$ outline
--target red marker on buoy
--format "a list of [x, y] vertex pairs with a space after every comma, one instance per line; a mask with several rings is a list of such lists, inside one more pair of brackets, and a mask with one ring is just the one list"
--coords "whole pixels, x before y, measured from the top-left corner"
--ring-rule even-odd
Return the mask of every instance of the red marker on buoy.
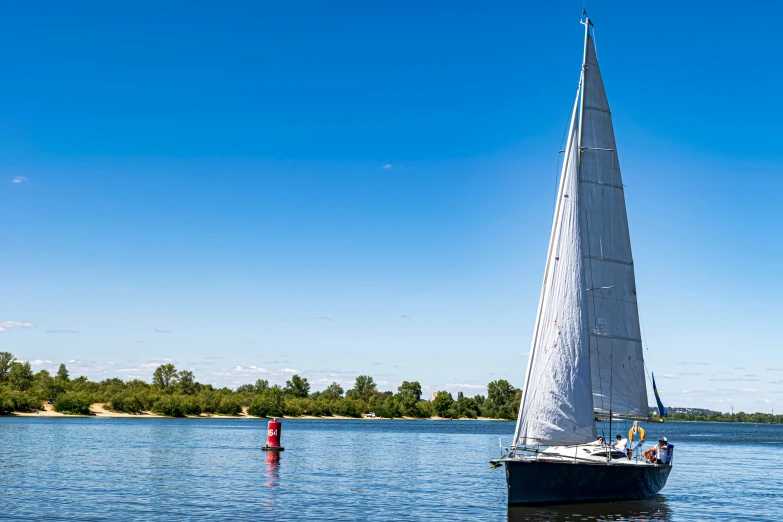
[[268, 422], [267, 443], [262, 449], [265, 451], [282, 451], [285, 449], [280, 445], [281, 433], [281, 423], [275, 418]]

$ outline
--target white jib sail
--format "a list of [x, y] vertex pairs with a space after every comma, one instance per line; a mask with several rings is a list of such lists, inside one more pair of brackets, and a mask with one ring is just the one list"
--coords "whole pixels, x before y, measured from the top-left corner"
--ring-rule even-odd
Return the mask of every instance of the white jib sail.
[[586, 44], [581, 127], [580, 203], [581, 243], [586, 288], [586, 305], [591, 361], [593, 403], [597, 412], [642, 416], [648, 416], [648, 405], [633, 263], [623, 187], [610, 112], [592, 38], [588, 33]]
[[583, 312], [585, 293], [580, 235], [577, 130], [577, 106], [575, 103], [565, 154], [540, 302], [526, 376], [523, 397], [514, 440], [516, 446], [543, 444], [548, 445], [590, 442], [596, 439], [591, 390], [590, 362], [586, 318]]

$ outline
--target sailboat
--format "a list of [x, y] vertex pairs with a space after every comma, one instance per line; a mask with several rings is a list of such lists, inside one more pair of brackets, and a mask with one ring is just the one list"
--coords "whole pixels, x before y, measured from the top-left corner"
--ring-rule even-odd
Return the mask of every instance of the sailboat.
[[653, 464], [642, 458], [639, 447], [635, 457], [597, 440], [596, 421], [605, 420], [612, 421], [649, 419], [648, 402], [634, 270], [622, 180], [610, 111], [596, 55], [593, 24], [584, 12], [581, 22], [585, 27], [584, 48], [581, 74], [568, 130], [543, 283], [514, 438], [500, 459], [492, 460], [493, 467], [505, 466], [509, 505], [640, 499], [654, 495], [663, 488], [672, 468], [671, 463]]

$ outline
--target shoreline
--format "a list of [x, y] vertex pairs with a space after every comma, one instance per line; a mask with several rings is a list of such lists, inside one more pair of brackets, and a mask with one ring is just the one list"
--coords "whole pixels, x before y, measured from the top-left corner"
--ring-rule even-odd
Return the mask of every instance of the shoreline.
[[[51, 404], [46, 404], [43, 410], [36, 412], [14, 412], [10, 414], [0, 416], [15, 417], [69, 418], [119, 418], [142, 419], [170, 419], [174, 418], [201, 419], [270, 419], [273, 417], [258, 417], [246, 414], [246, 408], [239, 414], [234, 416], [230, 415], [211, 414], [189, 415], [181, 417], [174, 417], [161, 415], [146, 411], [139, 414], [134, 414], [115, 412], [106, 408], [104, 403], [92, 403], [90, 407], [91, 415], [75, 415], [56, 412]], [[389, 418], [373, 417], [322, 416], [303, 415], [296, 417], [288, 416], [276, 417], [287, 420], [356, 420], [379, 421], [397, 420], [420, 421], [477, 421], [500, 422], [511, 422], [514, 420], [479, 417], [475, 419], [467, 418], [452, 419], [434, 416], [427, 418], [401, 417]]]

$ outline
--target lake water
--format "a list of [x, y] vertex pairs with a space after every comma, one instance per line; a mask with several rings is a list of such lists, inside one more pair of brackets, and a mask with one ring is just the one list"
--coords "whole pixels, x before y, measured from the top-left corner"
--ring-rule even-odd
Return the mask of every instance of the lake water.
[[0, 518], [15, 520], [383, 520], [681, 520], [783, 520], [783, 426], [694, 423], [645, 424], [650, 442], [664, 433], [676, 447], [674, 468], [664, 491], [652, 500], [543, 508], [506, 508], [504, 471], [489, 469], [488, 460], [498, 455], [498, 436], [512, 434], [514, 423], [463, 421], [371, 421], [283, 420], [282, 442], [286, 449], [280, 456], [262, 452], [267, 421], [247, 419], [0, 418]]

